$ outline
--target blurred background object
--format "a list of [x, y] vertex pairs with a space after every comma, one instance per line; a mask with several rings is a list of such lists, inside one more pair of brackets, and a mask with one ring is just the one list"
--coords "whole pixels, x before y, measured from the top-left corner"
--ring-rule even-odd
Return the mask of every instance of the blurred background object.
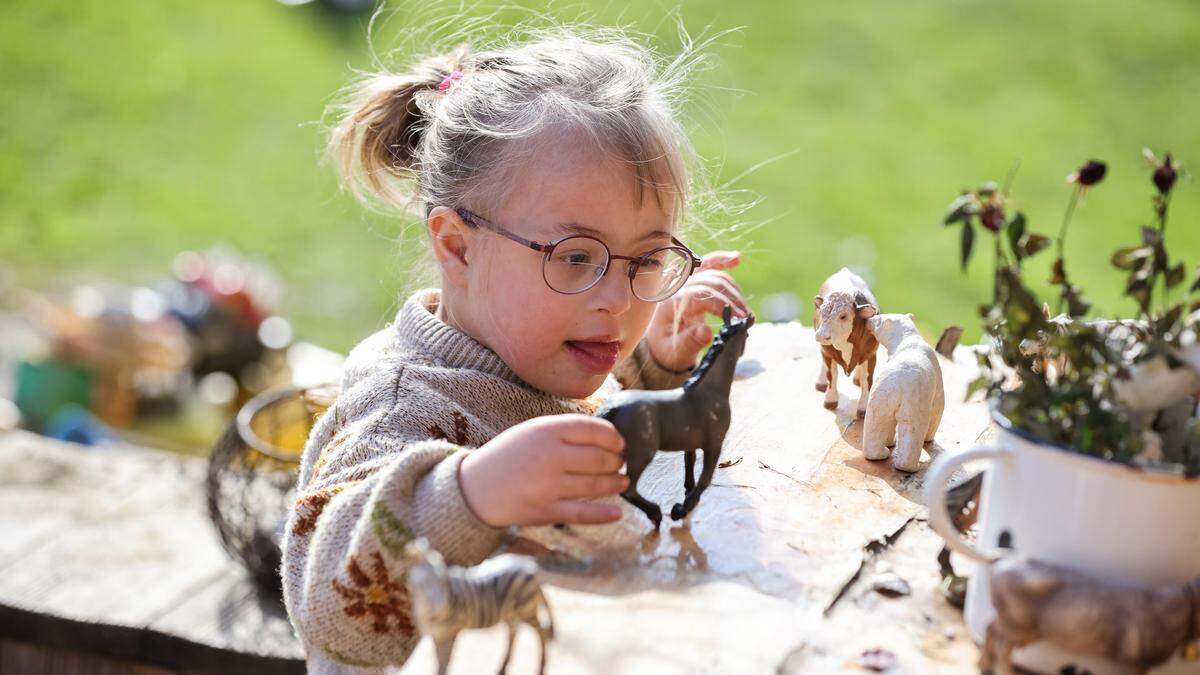
[[281, 540], [288, 510], [294, 498], [295, 478], [303, 448], [313, 422], [329, 404], [317, 391], [299, 388], [286, 388], [260, 394], [245, 405], [214, 448], [208, 466], [206, 489], [209, 512], [227, 552], [242, 563], [262, 588], [273, 593], [280, 593]]
[[273, 313], [283, 292], [277, 278], [265, 265], [249, 261], [227, 249], [213, 249], [204, 253], [184, 252], [174, 258], [173, 277], [135, 288], [115, 281], [84, 283], [59, 294], [11, 288], [2, 296], [11, 311], [3, 315], [4, 334], [0, 346], [0, 400], [6, 401], [0, 420], [5, 426], [21, 426], [56, 438], [89, 444], [115, 438], [205, 455], [236, 410], [254, 396], [274, 388], [294, 386], [294, 371], [309, 386], [338, 379], [341, 355], [295, 339], [290, 321]]

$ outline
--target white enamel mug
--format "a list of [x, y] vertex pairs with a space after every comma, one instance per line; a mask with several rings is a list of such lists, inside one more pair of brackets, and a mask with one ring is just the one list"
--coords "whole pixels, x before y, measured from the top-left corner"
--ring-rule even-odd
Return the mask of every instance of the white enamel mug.
[[[1200, 478], [1151, 471], [1091, 457], [1037, 439], [996, 415], [999, 434], [995, 444], [938, 456], [924, 481], [931, 526], [953, 550], [973, 561], [963, 615], [975, 642], [982, 644], [987, 626], [995, 616], [988, 581], [988, 562], [1015, 551], [1042, 561], [1071, 567], [1098, 577], [1138, 584], [1184, 583], [1200, 575]], [[965, 464], [978, 461], [989, 464], [982, 485], [978, 544], [968, 543], [953, 525], [947, 511], [946, 494], [948, 479]], [[1035, 643], [1014, 653], [1014, 663], [1037, 672], [1058, 673], [1068, 666], [1097, 675], [1130, 672], [1110, 662], [1067, 653], [1045, 643]], [[1177, 658], [1152, 672], [1159, 674], [1200, 674], [1200, 662], [1185, 662]], [[1007, 540], [1011, 549], [1000, 548], [1001, 537]]]

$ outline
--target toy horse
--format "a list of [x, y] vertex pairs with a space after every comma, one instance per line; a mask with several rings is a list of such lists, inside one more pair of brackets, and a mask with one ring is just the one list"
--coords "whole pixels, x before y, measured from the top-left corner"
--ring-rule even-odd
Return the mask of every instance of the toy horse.
[[547, 643], [554, 637], [553, 617], [541, 586], [539, 566], [528, 556], [507, 554], [488, 559], [476, 566], [468, 568], [446, 565], [440, 554], [431, 547], [426, 539], [420, 538], [406, 545], [405, 557], [408, 564], [407, 583], [417, 627], [433, 640], [437, 654], [439, 675], [446, 673], [457, 635], [463, 630], [489, 627], [501, 623], [508, 625], [508, 644], [499, 672], [506, 673], [518, 626], [523, 623], [533, 627], [537, 631], [541, 648], [538, 675], [545, 671]]
[[[682, 387], [663, 391], [628, 390], [612, 395], [595, 415], [613, 423], [626, 441], [625, 454], [629, 484], [622, 497], [646, 514], [657, 530], [663, 517], [660, 507], [641, 496], [637, 491], [638, 479], [658, 451], [682, 451], [684, 455], [684, 501], [673, 506], [670, 517], [679, 521], [692, 510], [712, 479], [731, 418], [728, 398], [736, 364], [744, 350], [748, 330], [754, 323], [753, 315], [731, 324], [731, 308], [727, 306], [723, 313], [723, 327], [702, 361]], [[703, 449], [703, 467], [698, 483], [694, 479], [693, 472], [697, 448]]]

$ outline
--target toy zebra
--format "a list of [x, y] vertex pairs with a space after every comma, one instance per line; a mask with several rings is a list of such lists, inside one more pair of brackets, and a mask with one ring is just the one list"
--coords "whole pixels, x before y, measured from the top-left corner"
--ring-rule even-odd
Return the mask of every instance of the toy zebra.
[[[670, 516], [679, 521], [693, 509], [712, 480], [731, 419], [729, 395], [736, 365], [744, 350], [748, 331], [754, 322], [753, 314], [738, 322], [731, 322], [731, 308], [726, 306], [723, 313], [723, 327], [704, 358], [681, 388], [662, 391], [627, 390], [613, 394], [595, 414], [613, 423], [626, 441], [625, 454], [629, 484], [622, 497], [644, 512], [658, 530], [662, 516], [661, 507], [638, 494], [637, 487], [640, 476], [657, 451], [684, 451], [684, 501], [673, 505]], [[704, 449], [703, 467], [698, 483], [693, 479], [696, 448]]]
[[431, 637], [436, 647], [439, 675], [446, 674], [456, 637], [462, 630], [489, 627], [504, 621], [509, 627], [507, 648], [499, 673], [505, 673], [510, 659], [517, 628], [523, 622], [537, 630], [540, 644], [539, 675], [545, 671], [547, 641], [554, 638], [553, 617], [541, 588], [540, 569], [532, 558], [513, 554], [499, 555], [471, 568], [445, 565], [442, 557], [423, 537], [407, 544], [406, 555], [408, 565], [407, 582], [416, 625], [422, 633]]

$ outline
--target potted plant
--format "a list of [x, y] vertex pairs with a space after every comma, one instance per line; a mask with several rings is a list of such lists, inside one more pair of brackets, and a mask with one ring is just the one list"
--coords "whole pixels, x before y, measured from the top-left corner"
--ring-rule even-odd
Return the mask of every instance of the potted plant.
[[[1069, 176], [1070, 200], [1056, 238], [1032, 232], [1024, 214], [1010, 204], [1009, 187], [990, 183], [958, 196], [949, 208], [944, 225], [960, 227], [962, 265], [965, 270], [980, 239], [990, 236], [995, 263], [991, 302], [981, 307], [985, 340], [977, 352], [981, 376], [969, 387], [968, 396], [985, 391], [998, 430], [993, 444], [937, 457], [926, 480], [931, 523], [951, 548], [976, 562], [965, 604], [965, 619], [975, 639], [981, 642], [994, 615], [989, 586], [990, 563], [1012, 554], [1071, 568], [1120, 586], [1185, 583], [1200, 574], [1200, 428], [1196, 418], [1196, 394], [1200, 389], [1200, 301], [1193, 301], [1200, 279], [1187, 280], [1185, 264], [1171, 257], [1166, 244], [1170, 201], [1180, 168], [1169, 153], [1160, 159], [1145, 152], [1152, 165], [1153, 223], [1140, 228], [1139, 242], [1114, 252], [1111, 262], [1124, 277], [1124, 294], [1136, 301], [1137, 315], [1126, 318], [1090, 316], [1092, 304], [1070, 275], [1063, 248], [1077, 205], [1105, 178], [1106, 164], [1090, 160]], [[965, 462], [988, 461], [979, 500], [979, 532], [974, 544], [963, 539], [946, 514], [946, 482]], [[1039, 672], [1127, 672], [1114, 663], [1038, 641], [1015, 653], [1015, 663]], [[1027, 284], [1029, 260], [1052, 249], [1055, 255], [1049, 280], [1052, 295], [1044, 300]], [[1200, 665], [1174, 660], [1162, 672], [1200, 672]]]

